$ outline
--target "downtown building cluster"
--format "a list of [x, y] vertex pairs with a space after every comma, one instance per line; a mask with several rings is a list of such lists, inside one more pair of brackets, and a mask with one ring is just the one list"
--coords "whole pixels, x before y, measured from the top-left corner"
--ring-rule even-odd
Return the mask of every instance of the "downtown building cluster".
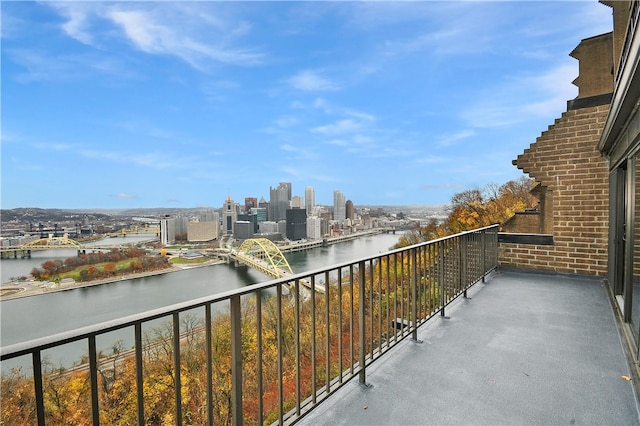
[[362, 209], [357, 213], [352, 201], [347, 199], [341, 191], [333, 190], [333, 206], [316, 205], [315, 200], [315, 189], [311, 186], [307, 186], [304, 191], [304, 196], [293, 195], [292, 184], [288, 182], [282, 182], [276, 187], [270, 187], [269, 200], [253, 197], [245, 197], [243, 203], [234, 200], [229, 194], [220, 209], [211, 209], [197, 217], [165, 217], [160, 219], [160, 241], [164, 244], [170, 244], [180, 239], [193, 243], [201, 243], [224, 239], [244, 240], [258, 236], [275, 241], [286, 240], [293, 241], [322, 239], [329, 236], [342, 235], [377, 227], [377, 221], [368, 209]]

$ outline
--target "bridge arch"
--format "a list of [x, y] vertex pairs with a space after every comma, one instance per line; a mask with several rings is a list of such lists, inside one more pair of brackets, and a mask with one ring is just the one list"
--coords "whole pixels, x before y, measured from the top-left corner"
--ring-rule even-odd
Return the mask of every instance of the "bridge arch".
[[265, 238], [256, 238], [246, 240], [242, 243], [237, 252], [246, 256], [258, 258], [267, 262], [280, 277], [282, 271], [293, 274], [293, 271], [286, 258], [277, 246], [271, 241]]
[[21, 247], [24, 249], [53, 248], [60, 248], [81, 249], [82, 245], [78, 242], [74, 240], [67, 237], [52, 237], [48, 238], [44, 238], [26, 243]]

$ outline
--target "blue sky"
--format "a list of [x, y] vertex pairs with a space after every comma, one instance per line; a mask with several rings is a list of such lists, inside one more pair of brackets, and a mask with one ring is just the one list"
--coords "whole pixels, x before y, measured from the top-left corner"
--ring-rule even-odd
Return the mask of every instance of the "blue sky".
[[56, 208], [220, 207], [228, 194], [240, 202], [246, 197], [269, 198], [269, 187], [291, 181], [294, 195], [304, 196], [304, 187], [314, 186], [318, 204], [332, 204], [333, 189], [339, 189], [357, 205], [447, 204], [454, 193], [523, 176], [511, 162], [566, 110], [566, 101], [577, 96], [577, 88], [570, 83], [578, 76], [578, 61], [567, 56], [580, 40], [612, 30], [611, 10], [594, 0], [563, 2], [205, 2], [2, 2], [2, 120], [1, 124], [2, 208], [31, 207]]

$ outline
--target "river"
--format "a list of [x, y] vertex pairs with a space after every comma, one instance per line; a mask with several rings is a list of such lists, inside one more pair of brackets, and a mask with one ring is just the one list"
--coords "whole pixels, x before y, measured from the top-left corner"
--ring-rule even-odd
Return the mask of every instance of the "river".
[[[0, 302], [0, 345], [5, 346], [75, 329], [142, 312], [269, 280], [266, 276], [255, 270], [244, 268], [237, 269], [230, 265], [222, 264], [195, 268], [148, 277], [120, 281], [108, 284], [80, 288], [9, 300]], [[399, 235], [379, 234], [310, 250], [284, 254], [295, 272], [303, 272], [321, 268], [329, 265], [371, 256], [386, 251], [397, 242]], [[49, 258], [42, 252], [34, 265], [34, 259], [3, 259], [1, 264], [4, 283], [5, 266], [12, 268], [11, 276], [26, 275], [34, 266], [38, 266]], [[70, 257], [68, 253], [58, 257]]]

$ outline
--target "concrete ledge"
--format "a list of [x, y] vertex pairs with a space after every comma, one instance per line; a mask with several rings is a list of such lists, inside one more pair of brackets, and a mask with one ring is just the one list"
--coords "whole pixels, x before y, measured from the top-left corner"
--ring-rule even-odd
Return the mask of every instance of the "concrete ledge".
[[535, 234], [513, 233], [498, 233], [498, 242], [501, 243], [523, 244], [538, 245], [554, 245], [553, 235], [549, 234]]

